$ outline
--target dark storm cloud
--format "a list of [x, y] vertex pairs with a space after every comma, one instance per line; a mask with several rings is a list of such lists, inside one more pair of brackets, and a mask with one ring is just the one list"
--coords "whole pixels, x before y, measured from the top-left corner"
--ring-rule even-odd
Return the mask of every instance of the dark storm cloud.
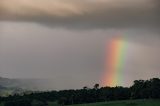
[[132, 1], [128, 0], [84, 0], [80, 1], [74, 0], [53, 0], [55, 1], [48, 0], [42, 1], [44, 0], [33, 1], [35, 0], [3, 0], [1, 1], [0, 2], [0, 11], [1, 17], [0, 15], [1, 20], [27, 21], [36, 22], [47, 25], [48, 26], [61, 27], [65, 26], [66, 27], [92, 28], [103, 28], [107, 27], [111, 28], [122, 27], [128, 28], [129, 27], [144, 27], [155, 28], [159, 27], [159, 14], [158, 12], [160, 8], [158, 0], [136, 0]]

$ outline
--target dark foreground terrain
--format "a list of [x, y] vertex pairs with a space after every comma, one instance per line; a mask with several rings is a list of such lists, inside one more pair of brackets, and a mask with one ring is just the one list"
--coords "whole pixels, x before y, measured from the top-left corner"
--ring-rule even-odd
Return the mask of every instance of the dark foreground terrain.
[[[70, 105], [75, 106], [73, 105], [82, 106], [132, 106], [160, 106], [160, 79], [158, 78], [153, 78], [149, 80], [138, 80], [134, 81], [134, 84], [130, 87], [122, 87], [118, 86], [114, 87], [100, 87], [99, 84], [94, 84], [93, 88], [83, 87], [82, 89], [70, 90], [51, 91], [41, 92], [42, 91], [34, 92], [30, 92], [16, 93], [12, 95], [8, 96], [0, 97], [0, 106], [59, 106]], [[1, 90], [5, 90], [6, 88], [1, 86]], [[6, 91], [8, 94], [7, 89]]]
[[[147, 99], [149, 100], [130, 100], [118, 101], [106, 102], [92, 103], [88, 104], [84, 104], [70, 105], [68, 106], [160, 106], [160, 100], [156, 99], [158, 100]], [[62, 106], [60, 105], [55, 102], [51, 102], [47, 104], [49, 105], [47, 106]], [[2, 103], [0, 106], [4, 106]], [[35, 104], [34, 106], [39, 106]]]
[[[124, 101], [120, 101], [106, 102], [95, 103], [87, 104], [72, 105], [69, 106], [160, 106], [160, 100], [126, 100]], [[50, 103], [49, 106], [59, 106], [55, 103]]]

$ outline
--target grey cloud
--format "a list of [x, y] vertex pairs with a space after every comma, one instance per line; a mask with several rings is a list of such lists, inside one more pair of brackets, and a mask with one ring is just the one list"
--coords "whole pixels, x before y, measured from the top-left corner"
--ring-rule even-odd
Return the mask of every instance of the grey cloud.
[[43, 0], [36, 1], [30, 0], [2, 0], [0, 5], [1, 9], [0, 7], [1, 13], [0, 11], [1, 17], [0, 15], [1, 20], [23, 21], [27, 21], [40, 23], [48, 26], [63, 27], [69, 27], [73, 28], [77, 27], [82, 28], [107, 28], [105, 27], [113, 28], [126, 27], [124, 28], [132, 27], [136, 27], [159, 28], [159, 15], [158, 11], [160, 7], [159, 6], [159, 1], [157, 0], [140, 0], [142, 1], [136, 0], [132, 1], [124, 0], [91, 0], [82, 1], [72, 0], [53, 0], [55, 1], [47, 0], [43, 1]]
[[135, 29], [111, 29], [79, 30], [73, 30], [54, 28], [50, 28], [32, 23], [4, 22], [0, 24], [0, 31], [1, 35], [0, 44], [0, 65], [1, 75], [5, 77], [14, 78], [45, 78], [51, 79], [51, 83], [54, 85], [50, 88], [56, 89], [75, 88], [80, 88], [84, 86], [91, 86], [95, 83], [101, 83], [101, 78], [104, 73], [104, 67], [106, 59], [107, 53], [111, 50], [107, 50], [107, 46], [106, 43], [110, 41], [114, 36], [121, 35], [126, 35], [126, 39], [128, 47], [126, 52], [127, 58], [126, 70], [124, 70], [124, 81], [123, 85], [127, 86], [131, 84], [133, 80], [142, 78], [143, 79], [147, 79], [151, 77], [159, 77], [159, 61], [160, 59], [158, 54], [160, 53], [159, 49], [160, 41], [159, 33], [154, 31], [149, 30]]

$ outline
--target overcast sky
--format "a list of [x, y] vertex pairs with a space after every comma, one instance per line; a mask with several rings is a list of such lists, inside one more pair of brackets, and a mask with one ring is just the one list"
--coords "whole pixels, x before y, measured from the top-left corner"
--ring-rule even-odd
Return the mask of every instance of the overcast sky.
[[135, 79], [147, 79], [155, 77], [160, 77], [160, 36], [160, 5], [159, 0], [1, 0], [0, 3], [0, 76], [11, 78], [34, 78], [51, 79], [53, 85], [53, 89], [58, 89], [81, 88], [84, 86], [92, 86], [96, 83], [100, 83], [105, 70], [104, 71], [105, 57], [107, 56], [106, 49], [106, 43], [108, 42], [116, 36], [120, 36], [124, 35], [127, 36], [126, 43], [127, 41], [126, 62], [123, 74], [123, 83], [120, 85], [126, 86], [130, 86]]

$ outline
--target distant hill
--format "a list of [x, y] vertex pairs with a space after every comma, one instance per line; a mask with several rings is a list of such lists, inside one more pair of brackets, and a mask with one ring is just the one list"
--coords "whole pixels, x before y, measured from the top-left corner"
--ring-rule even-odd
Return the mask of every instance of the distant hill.
[[13, 88], [27, 90], [37, 91], [52, 90], [52, 87], [48, 87], [52, 85], [50, 81], [46, 79], [12, 79], [0, 77], [0, 87], [5, 88], [3, 89], [8, 88]]
[[7, 88], [0, 85], [0, 91], [5, 89]]
[[[2, 77], [0, 77], [0, 86], [6, 87], [6, 88], [21, 88], [21, 89], [31, 89], [30, 87], [31, 87], [32, 84], [32, 81], [31, 80], [24, 80], [24, 79], [9, 79], [9, 78], [2, 78]], [[33, 89], [33, 88], [32, 89]]]
[[40, 80], [26, 79], [12, 79], [0, 77], [0, 96], [6, 96], [16, 94], [21, 94], [25, 92], [35, 91], [42, 90], [40, 86], [38, 86], [40, 82]]
[[7, 78], [4, 78], [0, 77], [0, 96], [6, 96], [16, 94], [20, 94], [24, 92], [25, 90], [18, 86], [18, 82], [16, 80], [12, 80]]

